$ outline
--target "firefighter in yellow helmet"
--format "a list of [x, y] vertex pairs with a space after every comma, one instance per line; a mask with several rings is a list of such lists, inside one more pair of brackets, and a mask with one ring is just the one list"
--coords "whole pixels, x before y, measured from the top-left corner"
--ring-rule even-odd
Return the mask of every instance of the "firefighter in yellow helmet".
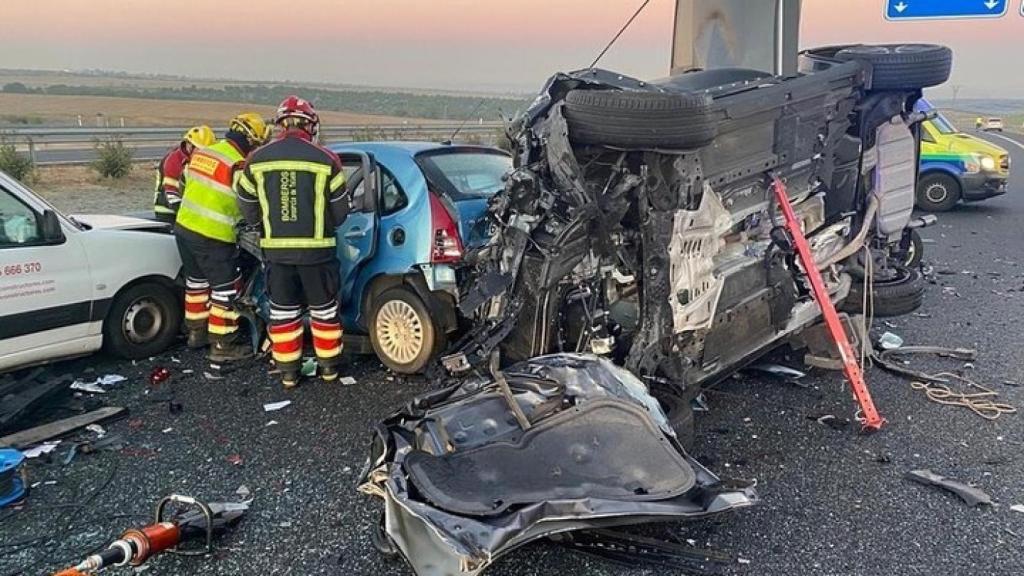
[[177, 210], [181, 200], [181, 191], [183, 186], [184, 170], [194, 150], [212, 145], [216, 141], [216, 137], [212, 129], [204, 124], [189, 129], [178, 144], [165, 155], [158, 165], [154, 201], [154, 212], [157, 220], [173, 224]]
[[240, 343], [237, 332], [239, 316], [234, 307], [241, 281], [239, 268], [235, 226], [241, 217], [232, 187], [235, 169], [249, 153], [268, 139], [271, 130], [258, 113], [245, 113], [233, 118], [223, 139], [207, 147], [194, 151], [185, 172], [185, 185], [176, 220], [175, 233], [186, 276], [185, 316], [189, 347], [198, 348], [210, 344], [210, 362], [223, 363], [244, 359], [252, 353], [251, 348]]

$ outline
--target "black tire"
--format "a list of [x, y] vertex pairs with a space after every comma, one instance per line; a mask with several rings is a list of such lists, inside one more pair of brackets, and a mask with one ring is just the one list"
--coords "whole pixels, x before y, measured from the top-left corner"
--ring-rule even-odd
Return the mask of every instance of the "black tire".
[[171, 346], [179, 335], [183, 314], [181, 301], [171, 288], [156, 282], [144, 282], [130, 287], [116, 295], [104, 321], [103, 331], [105, 348], [115, 355], [129, 359], [143, 359], [161, 353]]
[[381, 294], [373, 299], [373, 307], [368, 326], [372, 346], [378, 357], [389, 369], [400, 374], [414, 374], [422, 372], [437, 352], [445, 346], [446, 335], [434, 325], [429, 309], [415, 292], [403, 286], [397, 286], [386, 290]]
[[660, 387], [654, 387], [651, 391], [652, 396], [659, 402], [668, 420], [669, 425], [675, 433], [678, 441], [685, 450], [691, 451], [695, 443], [695, 431], [694, 412], [692, 406], [688, 400], [674, 392]]
[[[873, 317], [892, 317], [906, 315], [918, 309], [923, 303], [925, 284], [923, 276], [919, 270], [902, 268], [895, 269], [896, 275], [890, 280], [877, 280], [872, 284], [873, 298]], [[854, 313], [861, 313], [863, 305], [863, 282], [854, 280], [847, 298], [840, 308], [844, 311]]]
[[916, 206], [923, 210], [931, 212], [943, 212], [951, 210], [959, 202], [962, 192], [960, 183], [953, 177], [943, 173], [930, 173], [921, 176], [918, 180], [916, 194]]
[[909, 243], [906, 249], [901, 251], [900, 256], [901, 264], [905, 267], [911, 269], [918, 268], [923, 260], [924, 252], [924, 244], [920, 235], [916, 229], [909, 229]]
[[709, 96], [680, 92], [640, 92], [609, 90], [572, 90], [565, 97], [565, 115], [569, 129], [570, 138], [574, 143], [600, 145], [633, 149], [695, 149], [711, 144], [717, 133], [717, 127], [711, 112], [711, 100]]
[[952, 51], [946, 46], [923, 44], [889, 44], [887, 45], [861, 45], [844, 48], [836, 53], [836, 59], [843, 61], [860, 61], [872, 64], [872, 89], [877, 90], [915, 90], [942, 84], [948, 80], [952, 66]]

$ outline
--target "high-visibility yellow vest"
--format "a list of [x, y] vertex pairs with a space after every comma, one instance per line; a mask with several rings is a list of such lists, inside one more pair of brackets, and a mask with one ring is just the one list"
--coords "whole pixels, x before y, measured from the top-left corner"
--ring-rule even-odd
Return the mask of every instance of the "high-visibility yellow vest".
[[203, 236], [232, 244], [236, 241], [235, 225], [241, 220], [241, 215], [232, 186], [233, 166], [245, 158], [229, 140], [222, 140], [207, 148], [198, 149], [194, 151], [186, 171], [186, 183], [176, 221], [177, 225]]

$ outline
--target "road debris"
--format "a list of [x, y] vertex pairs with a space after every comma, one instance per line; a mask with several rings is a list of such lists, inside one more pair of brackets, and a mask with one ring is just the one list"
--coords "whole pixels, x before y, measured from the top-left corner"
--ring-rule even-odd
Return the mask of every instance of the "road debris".
[[22, 452], [25, 458], [29, 459], [33, 459], [49, 453], [56, 449], [61, 442], [60, 440], [47, 442], [26, 448]]
[[1024, 505], [1018, 504], [1010, 506], [1010, 510], [1015, 512], [1024, 513]]
[[277, 425], [280, 423], [278, 421], [274, 420], [269, 420], [265, 425], [265, 427], [269, 427], [272, 426]]
[[348, 376], [340, 377], [338, 381], [342, 386], [351, 386], [356, 384], [357, 382], [355, 378]]
[[851, 421], [846, 418], [840, 418], [832, 414], [827, 414], [819, 416], [807, 416], [808, 419], [813, 420], [820, 424], [828, 426], [836, 430], [841, 430], [845, 429], [850, 425]]
[[263, 407], [265, 412], [271, 412], [280, 410], [290, 405], [293, 402], [290, 400], [268, 403], [264, 404]]
[[228, 455], [225, 459], [227, 462], [233, 465], [238, 466], [242, 465], [244, 461], [242, 457], [237, 454], [231, 454], [233, 455]]
[[24, 454], [14, 449], [0, 449], [0, 508], [19, 501], [25, 496], [25, 489], [24, 480], [21, 474], [21, 467], [25, 459]]
[[788, 380], [793, 380], [802, 378], [806, 376], [804, 372], [785, 366], [779, 364], [767, 363], [759, 363], [748, 367], [743, 371], [748, 372], [756, 372], [770, 375]]
[[124, 376], [116, 374], [108, 374], [90, 382], [86, 382], [80, 379], [75, 380], [70, 387], [73, 390], [89, 393], [103, 394], [116, 385], [127, 380]]
[[878, 343], [878, 347], [884, 350], [892, 350], [897, 349], [903, 346], [904, 342], [903, 338], [891, 332], [884, 332], [879, 338]]
[[0, 438], [0, 446], [10, 446], [16, 448], [22, 448], [34, 445], [64, 435], [93, 423], [98, 423], [119, 416], [125, 412], [125, 408], [119, 407], [105, 407], [93, 411], [53, 422], [25, 430]]
[[98, 424], [91, 424], [87, 426], [86, 425], [85, 430], [95, 433], [98, 437], [102, 437], [106, 435], [106, 431], [103, 427]]
[[244, 499], [248, 498], [251, 494], [250, 489], [245, 485], [240, 485], [236, 491], [237, 495]]
[[171, 377], [171, 373], [166, 367], [155, 367], [151, 373], [149, 379], [152, 386], [157, 386], [166, 381]]
[[906, 479], [922, 484], [940, 487], [957, 495], [966, 503], [970, 506], [991, 505], [992, 501], [990, 496], [980, 489], [970, 486], [958, 481], [937, 474], [927, 469], [909, 471], [905, 476]]
[[0, 377], [0, 429], [11, 428], [23, 416], [43, 404], [53, 396], [65, 390], [72, 378], [69, 373], [54, 378], [47, 368], [38, 368], [28, 372], [25, 376], [18, 378], [8, 375]]

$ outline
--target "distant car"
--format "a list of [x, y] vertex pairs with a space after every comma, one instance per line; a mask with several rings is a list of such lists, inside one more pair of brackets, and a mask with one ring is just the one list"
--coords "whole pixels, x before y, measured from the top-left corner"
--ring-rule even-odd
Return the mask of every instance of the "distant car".
[[916, 191], [916, 206], [923, 210], [934, 212], [951, 210], [961, 200], [967, 202], [983, 200], [1006, 193], [1011, 164], [1009, 153], [1004, 149], [984, 139], [966, 134], [960, 131], [925, 99], [920, 99], [914, 109], [920, 112], [934, 112], [935, 116], [921, 124], [921, 144], [919, 176]]
[[103, 347], [124, 358], [145, 358], [164, 351], [178, 336], [182, 317], [181, 264], [173, 236], [164, 232], [167, 226], [146, 220], [116, 216], [65, 216], [13, 178], [0, 171], [0, 371], [91, 353]]
[[1004, 128], [1004, 124], [1002, 119], [997, 117], [990, 117], [987, 118], [983, 127], [983, 131], [995, 131], [1002, 132]]
[[[341, 309], [347, 351], [375, 353], [386, 366], [399, 373], [417, 373], [447, 345], [448, 337], [459, 328], [457, 279], [465, 250], [481, 246], [489, 239], [488, 200], [504, 186], [503, 177], [512, 167], [511, 155], [497, 148], [413, 142], [368, 142], [331, 145], [341, 158], [354, 194], [354, 208], [336, 234], [341, 274]], [[268, 311], [268, 303], [264, 294], [257, 297], [264, 318]]]

